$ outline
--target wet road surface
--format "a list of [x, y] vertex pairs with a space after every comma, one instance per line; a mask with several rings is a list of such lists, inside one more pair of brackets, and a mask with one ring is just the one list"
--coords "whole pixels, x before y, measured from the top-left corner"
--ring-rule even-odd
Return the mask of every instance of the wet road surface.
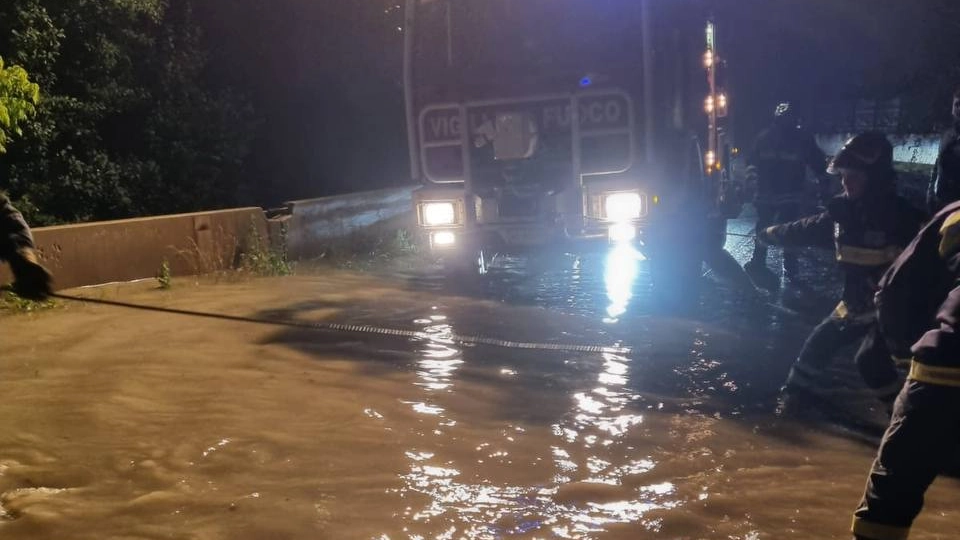
[[[429, 267], [410, 262], [366, 274], [328, 269], [294, 277], [182, 282], [161, 292], [151, 282], [83, 290], [84, 296], [175, 308], [303, 323], [344, 323], [407, 331], [403, 336], [328, 332], [73, 303], [42, 313], [2, 317], [0, 468], [0, 533], [6, 538], [361, 539], [630, 538], [844, 538], [874, 451], [874, 437], [883, 420], [842, 354], [825, 384], [834, 416], [784, 420], [773, 415], [778, 389], [810, 325], [829, 310], [836, 282], [822, 279], [829, 255], [809, 253], [803, 264], [806, 285], [759, 299], [748, 299], [711, 274], [704, 279], [694, 304], [681, 312], [664, 311], [652, 300], [648, 264], [630, 250], [601, 250], [584, 254], [502, 259], [486, 282], [465, 287], [447, 282]], [[959, 483], [940, 477], [911, 538], [949, 538], [957, 531]], [[621, 353], [584, 353], [550, 349], [563, 343], [624, 347]], [[458, 335], [546, 345], [523, 349], [459, 341]], [[741, 259], [749, 249], [749, 238], [732, 235], [728, 248]]]

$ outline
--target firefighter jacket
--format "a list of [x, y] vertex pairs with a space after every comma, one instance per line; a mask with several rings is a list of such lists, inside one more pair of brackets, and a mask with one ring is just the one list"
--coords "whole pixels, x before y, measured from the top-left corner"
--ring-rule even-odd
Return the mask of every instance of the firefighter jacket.
[[960, 199], [960, 129], [956, 126], [949, 129], [942, 134], [937, 158], [931, 175], [927, 197], [930, 212], [936, 212], [944, 206]]
[[757, 188], [756, 203], [774, 204], [785, 202], [798, 202], [805, 190], [807, 166], [818, 175], [822, 175], [826, 165], [826, 157], [817, 145], [812, 135], [800, 129], [773, 126], [760, 133], [747, 157], [748, 165], [757, 177]]
[[10, 261], [18, 251], [27, 248], [34, 248], [33, 240], [29, 229], [21, 214], [12, 206], [6, 196], [0, 193], [0, 261]]
[[960, 202], [955, 202], [944, 208], [925, 226], [883, 277], [877, 297], [884, 336], [896, 346], [906, 341], [916, 340], [910, 349], [913, 357], [910, 378], [931, 384], [960, 387]]
[[761, 241], [786, 246], [834, 246], [837, 261], [844, 277], [843, 298], [834, 314], [838, 318], [875, 316], [874, 296], [880, 279], [885, 271], [915, 235], [923, 218], [922, 212], [914, 208], [904, 199], [896, 194], [892, 187], [856, 200], [840, 195], [828, 201], [825, 212], [789, 223], [769, 227], [761, 232]]

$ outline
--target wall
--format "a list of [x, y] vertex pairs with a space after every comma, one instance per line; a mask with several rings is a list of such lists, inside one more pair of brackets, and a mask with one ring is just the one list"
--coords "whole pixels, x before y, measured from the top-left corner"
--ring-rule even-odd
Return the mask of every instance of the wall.
[[[409, 213], [412, 208], [412, 194], [416, 186], [405, 187], [290, 202], [280, 209], [270, 212], [276, 215], [268, 219], [262, 209], [256, 207], [38, 228], [33, 232], [41, 258], [54, 275], [56, 289], [155, 277], [163, 260], [167, 260], [174, 276], [201, 274], [236, 267], [242, 250], [248, 246], [256, 229], [262, 249], [285, 249], [290, 260], [307, 259], [321, 255], [330, 241], [377, 224], [393, 223], [397, 217]], [[9, 283], [12, 278], [6, 265], [0, 265], [0, 283]]]
[[[152, 277], [156, 275], [164, 258], [168, 261], [173, 275], [199, 274], [232, 267], [254, 229], [267, 242], [267, 221], [261, 208], [240, 208], [227, 210], [37, 228], [32, 231], [43, 262], [55, 276], [55, 287], [59, 289], [87, 285]], [[7, 268], [3, 266], [0, 270], [0, 283], [7, 283], [12, 279]]]

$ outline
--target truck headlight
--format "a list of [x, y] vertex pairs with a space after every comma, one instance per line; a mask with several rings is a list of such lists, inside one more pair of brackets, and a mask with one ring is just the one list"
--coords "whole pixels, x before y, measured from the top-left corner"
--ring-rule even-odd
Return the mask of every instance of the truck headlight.
[[605, 218], [610, 221], [619, 222], [625, 222], [639, 219], [642, 213], [642, 201], [639, 193], [635, 192], [619, 192], [617, 193], [611, 193], [606, 195], [604, 201]]
[[434, 248], [442, 248], [451, 247], [456, 244], [456, 234], [451, 231], [439, 231], [431, 234], [431, 243]]
[[457, 220], [456, 211], [456, 205], [452, 202], [429, 202], [421, 204], [421, 215], [424, 226], [442, 226], [455, 224]]

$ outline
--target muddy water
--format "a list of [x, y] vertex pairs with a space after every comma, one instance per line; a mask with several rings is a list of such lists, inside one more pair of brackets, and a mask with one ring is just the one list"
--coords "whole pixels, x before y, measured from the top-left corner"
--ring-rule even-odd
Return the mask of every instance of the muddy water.
[[[0, 318], [0, 423], [0, 534], [5, 538], [361, 539], [558, 538], [844, 538], [873, 452], [868, 440], [842, 429], [774, 419], [769, 410], [801, 331], [769, 314], [734, 324], [730, 305], [704, 317], [653, 316], [629, 309], [636, 290], [622, 286], [599, 292], [589, 308], [544, 308], [541, 301], [514, 302], [466, 297], [360, 274], [328, 272], [323, 275], [201, 284], [178, 283], [170, 292], [142, 284], [82, 291], [91, 297], [278, 320], [349, 322], [423, 331], [428, 337], [401, 338], [340, 334], [72, 303], [45, 313]], [[912, 538], [948, 538], [957, 531], [959, 483], [943, 477], [934, 485]], [[477, 334], [527, 342], [624, 344], [632, 349], [627, 354], [591, 354], [464, 345], [450, 337]], [[543, 278], [529, 286], [528, 297], [543, 299]], [[769, 329], [761, 339], [753, 332], [759, 324]]]

